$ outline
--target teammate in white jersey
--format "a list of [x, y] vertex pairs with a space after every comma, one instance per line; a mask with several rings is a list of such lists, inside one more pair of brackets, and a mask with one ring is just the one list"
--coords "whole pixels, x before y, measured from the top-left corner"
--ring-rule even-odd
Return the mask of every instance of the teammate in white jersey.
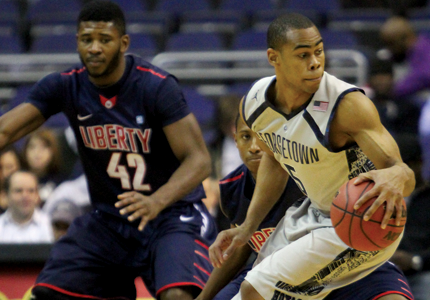
[[[368, 275], [388, 260], [396, 249], [400, 239], [382, 251], [364, 252], [351, 249], [339, 239], [332, 226], [329, 216], [330, 206], [335, 193], [342, 184], [352, 178], [357, 177], [356, 184], [373, 179], [375, 186], [361, 197], [356, 205], [356, 209], [374, 196], [378, 198], [365, 215], [365, 221], [382, 205], [387, 208], [381, 227], [385, 228], [393, 213], [398, 224], [402, 214], [402, 199], [413, 191], [415, 184], [414, 173], [402, 160], [395, 141], [381, 123], [376, 109], [371, 100], [360, 90], [324, 72], [325, 58], [322, 38], [317, 28], [309, 19], [299, 14], [288, 14], [278, 18], [268, 27], [268, 61], [275, 69], [276, 76], [262, 79], [255, 83], [241, 103], [241, 115], [250, 128], [260, 137], [262, 147], [265, 151], [258, 171], [256, 188], [244, 223], [239, 227], [221, 232], [210, 250], [210, 257], [214, 267], [220, 267], [231, 255], [237, 247], [245, 244], [281, 194], [287, 180], [291, 176], [308, 198], [299, 205], [291, 207], [261, 250], [256, 263], [241, 286], [241, 291], [234, 299], [258, 300], [265, 299], [288, 299], [295, 300], [336, 299], [336, 291]], [[349, 295], [348, 299], [366, 300], [371, 299], [390, 300], [413, 299], [412, 294], [387, 292], [381, 294], [365, 296]]]

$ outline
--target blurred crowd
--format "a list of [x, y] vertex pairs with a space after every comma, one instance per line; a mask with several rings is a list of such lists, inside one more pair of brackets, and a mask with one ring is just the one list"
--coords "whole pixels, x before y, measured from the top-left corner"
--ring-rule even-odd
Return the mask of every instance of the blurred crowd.
[[[378, 32], [378, 40], [384, 46], [368, 54], [370, 65], [367, 84], [362, 87], [373, 101], [386, 128], [396, 139], [403, 159], [415, 172], [417, 184], [415, 192], [407, 199], [408, 209], [408, 219], [403, 240], [392, 261], [401, 267], [413, 287], [416, 299], [427, 299], [430, 292], [430, 97], [430, 38], [424, 33], [418, 33], [408, 20], [407, 8], [425, 7], [428, 1], [354, 1], [342, 0], [342, 5], [347, 8], [368, 7], [386, 7], [393, 9], [393, 16], [388, 18]], [[67, 130], [43, 127], [26, 138], [0, 152], [0, 243], [52, 243], [64, 235], [73, 219], [90, 210], [90, 204], [87, 186], [78, 157], [75, 151], [74, 141]], [[202, 125], [208, 147], [212, 155], [213, 173], [204, 183], [207, 196], [205, 203], [217, 222], [219, 231], [228, 228], [230, 224], [219, 209], [219, 192], [218, 181], [243, 163], [236, 147], [235, 128], [239, 102], [246, 89], [236, 92], [231, 92], [214, 100], [213, 122]], [[22, 31], [29, 29], [22, 23]], [[20, 1], [24, 6], [27, 1]]]

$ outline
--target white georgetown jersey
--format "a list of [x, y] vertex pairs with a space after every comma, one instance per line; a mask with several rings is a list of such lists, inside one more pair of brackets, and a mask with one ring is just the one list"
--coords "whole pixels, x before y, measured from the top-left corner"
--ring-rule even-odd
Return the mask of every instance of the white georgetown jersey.
[[257, 81], [250, 89], [241, 108], [245, 120], [248, 125], [271, 150], [276, 158], [295, 181], [299, 187], [311, 200], [314, 206], [322, 211], [329, 212], [331, 204], [336, 192], [343, 183], [359, 174], [375, 168], [372, 162], [368, 159], [357, 145], [344, 149], [335, 151], [329, 147], [329, 133], [330, 125], [339, 103], [346, 94], [355, 91], [363, 91], [358, 88], [336, 78], [328, 73], [324, 73], [319, 89], [304, 106], [288, 115], [277, 109], [266, 98], [267, 88], [276, 81], [276, 76], [263, 78]]

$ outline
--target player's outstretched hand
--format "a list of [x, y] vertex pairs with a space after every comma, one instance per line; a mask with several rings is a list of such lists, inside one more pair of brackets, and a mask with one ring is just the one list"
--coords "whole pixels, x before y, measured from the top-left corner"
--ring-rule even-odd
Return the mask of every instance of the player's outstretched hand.
[[219, 268], [220, 268], [225, 261], [232, 255], [235, 249], [246, 244], [252, 235], [246, 228], [241, 226], [231, 229], [225, 230], [219, 233], [214, 243], [210, 246], [209, 251], [209, 256], [213, 266]]
[[142, 231], [147, 223], [151, 220], [155, 218], [164, 207], [161, 207], [157, 201], [155, 201], [149, 197], [134, 191], [128, 192], [118, 195], [119, 201], [115, 203], [115, 207], [120, 208], [120, 215], [129, 215], [127, 219], [132, 222], [141, 217], [141, 219], [138, 229]]
[[385, 229], [390, 219], [395, 212], [396, 224], [400, 225], [403, 212], [402, 202], [406, 179], [401, 176], [402, 172], [399, 167], [393, 166], [393, 167], [372, 171], [360, 174], [354, 182], [356, 185], [363, 182], [373, 180], [375, 183], [374, 187], [360, 197], [355, 204], [354, 209], [358, 209], [360, 207], [367, 201], [373, 198], [378, 197], [375, 201], [364, 215], [364, 220], [368, 221], [378, 208], [385, 203], [385, 209], [386, 211], [383, 219], [381, 223], [381, 228]]

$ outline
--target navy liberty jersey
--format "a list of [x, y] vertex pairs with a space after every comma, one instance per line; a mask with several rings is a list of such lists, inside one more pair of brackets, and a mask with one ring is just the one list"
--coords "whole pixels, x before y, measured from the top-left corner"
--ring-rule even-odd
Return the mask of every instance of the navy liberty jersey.
[[[85, 67], [81, 66], [59, 73], [50, 74], [37, 83], [30, 92], [27, 102], [36, 106], [46, 118], [61, 111], [65, 113], [75, 133], [81, 160], [87, 177], [92, 203], [97, 209], [120, 216], [117, 208], [113, 207], [118, 195], [124, 192], [133, 190], [149, 195], [165, 184], [180, 164], [171, 149], [162, 128], [187, 116], [190, 112], [176, 78], [136, 56], [126, 55], [126, 71], [120, 80], [112, 86], [101, 88], [90, 82]], [[182, 201], [195, 202], [205, 197], [201, 184]]]
[[[255, 187], [255, 181], [249, 169], [243, 164], [219, 181], [220, 190], [221, 206], [223, 212], [233, 225], [237, 226], [243, 223], [246, 217], [246, 214], [252, 198]], [[293, 180], [288, 180], [286, 188], [280, 198], [259, 226], [257, 231], [253, 235], [251, 239], [248, 243], [254, 251], [258, 253], [263, 244], [274, 230], [278, 223], [284, 216], [289, 207], [300, 198], [304, 196]]]

